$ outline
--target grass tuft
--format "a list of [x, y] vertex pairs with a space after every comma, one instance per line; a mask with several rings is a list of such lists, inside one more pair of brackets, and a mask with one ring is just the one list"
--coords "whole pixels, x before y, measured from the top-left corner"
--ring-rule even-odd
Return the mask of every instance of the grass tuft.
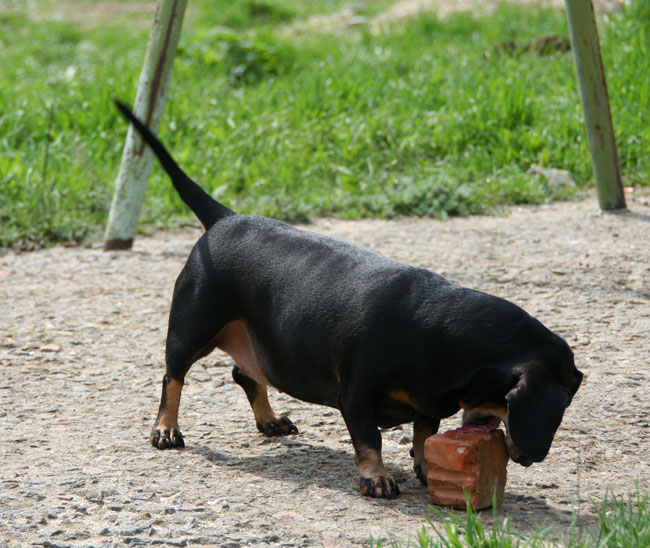
[[650, 507], [648, 503], [648, 494], [639, 492], [634, 496], [630, 495], [627, 499], [606, 494], [604, 501], [595, 507], [596, 522], [588, 527], [580, 526], [574, 521], [564, 540], [558, 541], [552, 535], [549, 529], [540, 529], [534, 534], [524, 535], [513, 528], [509, 517], [500, 518], [497, 510], [493, 508], [491, 528], [486, 528], [479, 516], [471, 507], [467, 496], [467, 507], [464, 516], [457, 515], [453, 510], [441, 511], [437, 508], [430, 507], [433, 513], [442, 521], [442, 525], [429, 520], [429, 528], [423, 526], [413, 539], [405, 542], [399, 539], [393, 538], [386, 543], [370, 538], [371, 547], [380, 548], [387, 546], [398, 548], [416, 546], [420, 548], [602, 548], [647, 548], [650, 544]]
[[650, 506], [648, 502], [648, 494], [637, 492], [635, 497], [629, 495], [626, 501], [623, 497], [606, 496], [602, 504], [597, 508], [598, 522], [600, 526], [595, 532], [590, 532], [590, 539], [589, 546], [604, 547], [642, 548], [650, 546]]

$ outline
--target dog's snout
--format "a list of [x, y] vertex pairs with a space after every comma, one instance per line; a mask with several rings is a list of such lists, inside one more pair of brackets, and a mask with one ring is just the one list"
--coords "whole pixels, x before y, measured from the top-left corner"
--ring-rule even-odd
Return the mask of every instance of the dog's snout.
[[533, 460], [522, 452], [512, 440], [512, 439], [508, 434], [505, 439], [506, 450], [509, 457], [512, 461], [524, 467], [528, 467], [533, 464]]

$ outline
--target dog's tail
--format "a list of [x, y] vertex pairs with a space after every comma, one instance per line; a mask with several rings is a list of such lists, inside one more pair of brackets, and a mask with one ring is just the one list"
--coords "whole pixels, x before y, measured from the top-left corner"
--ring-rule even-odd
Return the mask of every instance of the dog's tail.
[[162, 144], [151, 132], [131, 111], [127, 106], [119, 101], [115, 100], [116, 105], [125, 118], [130, 121], [146, 143], [150, 146], [162, 166], [171, 179], [174, 186], [182, 199], [196, 215], [204, 226], [206, 230], [216, 223], [220, 218], [234, 214], [234, 212], [216, 201], [195, 182], [183, 172]]

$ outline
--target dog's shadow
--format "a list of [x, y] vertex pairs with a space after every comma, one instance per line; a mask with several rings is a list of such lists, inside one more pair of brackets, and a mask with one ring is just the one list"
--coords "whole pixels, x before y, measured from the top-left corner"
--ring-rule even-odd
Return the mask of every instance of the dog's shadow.
[[269, 453], [262, 455], [245, 455], [245, 447], [240, 455], [227, 454], [202, 446], [190, 446], [184, 450], [201, 456], [214, 466], [231, 469], [278, 481], [286, 482], [291, 485], [290, 490], [312, 489], [314, 485], [340, 492], [353, 493], [358, 485], [358, 477], [353, 452], [342, 449], [334, 449], [320, 445], [294, 443], [288, 438], [273, 438], [276, 443], [268, 442]]
[[[399, 483], [401, 493], [398, 499], [392, 501], [362, 497], [359, 492], [359, 480], [352, 450], [336, 449], [316, 444], [299, 444], [284, 446], [280, 440], [275, 447], [268, 443], [273, 452], [267, 455], [235, 456], [219, 452], [204, 446], [190, 446], [184, 450], [204, 458], [212, 467], [227, 468], [256, 476], [286, 483], [288, 492], [311, 491], [315, 486], [335, 492], [337, 498], [342, 494], [356, 497], [368, 506], [387, 505], [405, 515], [440, 524], [448, 515], [444, 508], [439, 508], [441, 513], [431, 510], [427, 488], [421, 485], [410, 468], [387, 463], [386, 467]], [[508, 492], [507, 486], [505, 500], [498, 512], [498, 519], [502, 520], [507, 514], [521, 531], [536, 532], [542, 525], [565, 526], [571, 524], [571, 512], [550, 506], [543, 497], [534, 494], [520, 495]], [[480, 512], [481, 520], [491, 527], [493, 512], [489, 509]], [[464, 512], [455, 511], [463, 520]]]

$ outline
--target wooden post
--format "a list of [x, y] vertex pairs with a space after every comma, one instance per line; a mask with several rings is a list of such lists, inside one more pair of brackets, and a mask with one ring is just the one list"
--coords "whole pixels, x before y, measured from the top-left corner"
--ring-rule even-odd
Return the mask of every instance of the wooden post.
[[625, 209], [626, 205], [621, 181], [617, 151], [603, 66], [595, 17], [592, 0], [565, 0], [566, 10], [584, 114], [594, 176], [596, 184], [600, 208], [604, 211]]
[[[133, 109], [135, 113], [154, 133], [158, 132], [171, 71], [180, 35], [187, 0], [159, 0], [149, 40]], [[130, 125], [128, 130], [104, 238], [104, 250], [131, 249], [146, 191], [146, 183], [151, 169], [152, 153]]]

